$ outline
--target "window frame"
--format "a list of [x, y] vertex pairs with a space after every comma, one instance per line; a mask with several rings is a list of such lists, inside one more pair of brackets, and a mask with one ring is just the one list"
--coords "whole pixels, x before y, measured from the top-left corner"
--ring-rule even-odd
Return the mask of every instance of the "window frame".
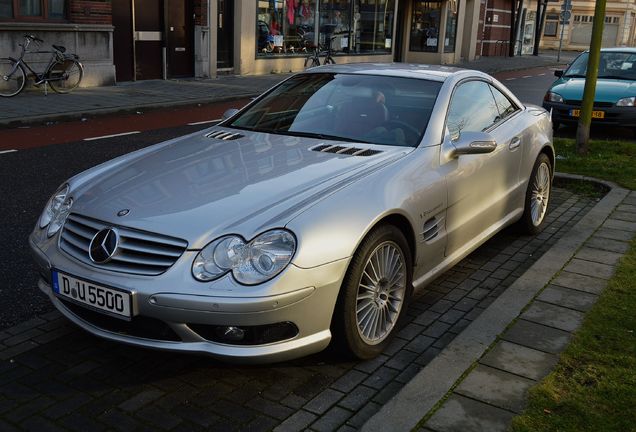
[[11, 0], [11, 3], [13, 11], [13, 15], [10, 17], [4, 17], [0, 16], [0, 22], [14, 21], [17, 22], [68, 22], [69, 4], [68, 0], [64, 0], [64, 17], [60, 18], [49, 18], [49, 4], [50, 0], [37, 0], [40, 2], [41, 14], [37, 16], [20, 15], [20, 0]]

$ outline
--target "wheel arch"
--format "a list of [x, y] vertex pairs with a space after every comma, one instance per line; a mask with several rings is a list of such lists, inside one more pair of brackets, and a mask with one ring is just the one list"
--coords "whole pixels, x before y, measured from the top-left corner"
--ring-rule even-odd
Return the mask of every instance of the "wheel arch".
[[541, 150], [540, 150], [539, 154], [546, 154], [550, 160], [552, 170], [552, 174], [554, 174], [555, 168], [555, 160], [556, 158], [554, 153], [554, 149], [549, 144], [545, 144]]
[[416, 256], [416, 243], [415, 232], [409, 220], [403, 215], [399, 213], [392, 213], [384, 216], [374, 223], [372, 227], [368, 231], [365, 236], [375, 228], [385, 224], [392, 225], [399, 229], [405, 237], [411, 253], [411, 263], [414, 267], [417, 261]]

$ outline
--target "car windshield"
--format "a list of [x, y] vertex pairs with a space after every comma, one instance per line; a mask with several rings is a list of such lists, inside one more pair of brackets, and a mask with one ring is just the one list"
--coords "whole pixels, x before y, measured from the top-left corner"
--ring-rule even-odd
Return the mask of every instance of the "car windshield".
[[230, 127], [262, 132], [377, 144], [414, 147], [418, 145], [424, 133], [442, 83], [420, 79], [352, 74], [310, 73], [295, 76], [280, 85], [231, 122]]
[[[636, 53], [624, 52], [601, 52], [599, 67], [598, 78], [611, 79], [636, 80]], [[589, 53], [586, 52], [579, 56], [565, 72], [564, 77], [584, 77], [586, 76]]]

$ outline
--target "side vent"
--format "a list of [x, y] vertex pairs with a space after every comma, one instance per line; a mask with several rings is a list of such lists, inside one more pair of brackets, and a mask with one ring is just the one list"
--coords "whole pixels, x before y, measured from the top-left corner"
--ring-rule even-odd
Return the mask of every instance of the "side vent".
[[336, 145], [327, 145], [323, 144], [312, 148], [310, 150], [319, 152], [328, 153], [342, 154], [354, 156], [372, 156], [383, 152], [379, 150], [365, 149], [353, 147], [349, 147]]
[[242, 134], [217, 130], [218, 131], [213, 131], [206, 134], [205, 135], [206, 138], [209, 138], [223, 140], [235, 140], [244, 137]]
[[424, 224], [423, 228], [423, 232], [421, 234], [423, 242], [428, 242], [432, 240], [437, 237], [440, 231], [443, 219], [438, 219], [434, 217], [427, 220]]

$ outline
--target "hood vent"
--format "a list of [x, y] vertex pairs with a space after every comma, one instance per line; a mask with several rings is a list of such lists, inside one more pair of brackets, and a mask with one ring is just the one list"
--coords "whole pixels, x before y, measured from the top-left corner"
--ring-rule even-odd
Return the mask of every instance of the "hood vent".
[[323, 144], [312, 148], [310, 150], [319, 152], [341, 154], [356, 156], [372, 156], [377, 154], [382, 153], [382, 151], [369, 149], [365, 149], [353, 147], [340, 146], [336, 145], [327, 145]]
[[210, 138], [222, 140], [235, 140], [244, 137], [244, 135], [237, 133], [218, 130], [205, 134], [205, 138]]

